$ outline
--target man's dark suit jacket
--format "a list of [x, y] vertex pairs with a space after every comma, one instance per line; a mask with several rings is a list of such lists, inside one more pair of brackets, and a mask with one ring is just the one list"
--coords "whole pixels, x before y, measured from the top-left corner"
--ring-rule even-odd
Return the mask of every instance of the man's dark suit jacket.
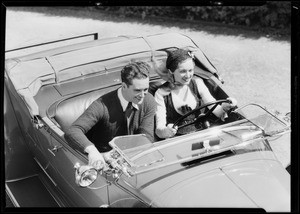
[[[83, 152], [87, 146], [94, 144], [100, 152], [105, 152], [111, 149], [108, 143], [110, 141], [116, 136], [127, 135], [127, 122], [119, 99], [117, 93], [117, 89], [100, 97], [91, 104], [86, 110], [71, 126], [65, 133], [65, 139], [71, 144]], [[156, 103], [152, 95], [149, 92], [145, 97], [143, 103], [139, 105], [139, 110], [135, 110], [133, 117], [133, 134], [146, 134], [150, 141], [154, 142], [154, 119], [156, 108]]]

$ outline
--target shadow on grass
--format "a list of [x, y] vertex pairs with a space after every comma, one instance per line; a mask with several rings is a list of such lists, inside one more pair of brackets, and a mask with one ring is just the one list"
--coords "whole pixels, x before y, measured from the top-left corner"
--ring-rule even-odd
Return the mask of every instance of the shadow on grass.
[[9, 10], [18, 11], [24, 11], [42, 13], [48, 16], [74, 17], [78, 18], [98, 20], [116, 22], [120, 23], [123, 22], [128, 22], [142, 24], [154, 25], [158, 25], [166, 27], [177, 27], [184, 30], [187, 29], [197, 31], [201, 31], [206, 32], [210, 34], [219, 35], [238, 36], [246, 38], [258, 39], [262, 37], [266, 37], [272, 40], [279, 41], [286, 41], [290, 42], [290, 33], [288, 32], [283, 35], [280, 34], [278, 30], [271, 29], [267, 28], [261, 29], [263, 28], [258, 29], [245, 27], [241, 26], [234, 26], [217, 23], [213, 22], [197, 21], [191, 21], [179, 19], [166, 18], [158, 17], [147, 17], [144, 19], [138, 16], [134, 17], [125, 17], [120, 14], [108, 12], [100, 10], [95, 7], [10, 7]]

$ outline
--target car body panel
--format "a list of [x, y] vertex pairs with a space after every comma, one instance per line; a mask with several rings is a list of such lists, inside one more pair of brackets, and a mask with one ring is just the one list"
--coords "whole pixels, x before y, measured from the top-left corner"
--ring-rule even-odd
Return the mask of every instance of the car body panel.
[[[277, 169], [281, 164], [274, 160], [268, 161], [255, 160], [227, 166], [212, 170], [187, 179], [182, 180], [170, 187], [152, 202], [159, 207], [165, 206], [170, 207], [225, 207], [239, 207], [256, 208], [263, 207], [267, 212], [282, 211], [290, 210], [290, 195], [289, 184], [283, 182], [289, 174]], [[277, 173], [284, 173], [278, 177]], [[270, 174], [270, 165], [273, 172]], [[267, 194], [273, 191], [272, 195]], [[193, 191], [193, 195], [189, 193]]]
[[4, 139], [5, 147], [4, 145], [5, 165], [5, 174], [6, 180], [13, 180], [22, 177], [27, 177], [36, 174], [38, 171], [38, 167], [37, 167], [27, 146], [26, 142], [24, 138], [24, 134], [19, 126], [20, 122], [17, 121], [21, 119], [16, 117], [16, 113], [12, 107], [11, 99], [7, 92], [7, 88], [8, 87], [4, 86], [4, 125], [5, 123], [4, 130]]
[[[259, 160], [251, 162], [240, 163], [224, 167], [222, 169], [223, 172], [240, 188], [256, 203], [258, 207], [263, 207], [268, 212], [277, 212], [290, 211], [291, 207], [290, 206], [291, 199], [290, 190], [290, 177], [288, 173], [283, 170], [279, 170], [283, 167], [278, 161], [274, 161], [268, 160], [265, 161]], [[272, 194], [268, 193], [272, 192]]]
[[107, 183], [105, 178], [101, 178], [97, 179], [96, 185], [99, 186], [104, 186], [104, 187], [94, 191], [90, 191], [89, 189], [83, 188], [76, 188], [78, 187], [75, 182], [70, 182], [75, 180], [74, 171], [74, 163], [78, 162], [81, 163], [86, 163], [83, 157], [81, 160], [73, 153], [71, 151], [66, 145], [60, 146], [63, 145], [59, 142], [52, 136], [52, 148], [55, 146], [59, 146], [58, 151], [48, 152], [48, 156], [50, 161], [55, 167], [57, 175], [56, 179], [58, 187], [66, 196], [72, 195], [72, 199], [68, 202], [73, 204], [71, 206], [85, 207], [89, 206], [94, 207], [99, 207], [104, 204], [108, 204], [107, 189], [106, 185]]
[[257, 208], [256, 204], [235, 185], [220, 169], [216, 169], [203, 173], [199, 174], [190, 178], [186, 179], [176, 183], [156, 198], [153, 202], [156, 206], [161, 207], [198, 207], [209, 208], [213, 207], [218, 208], [228, 208], [233, 207], [238, 208], [242, 207], [251, 208]]
[[[238, 162], [251, 162], [258, 159], [262, 158], [261, 154], [249, 153], [251, 154], [244, 154], [240, 156], [232, 156], [226, 157], [220, 156], [220, 161], [218, 158], [214, 158], [214, 160], [203, 160], [203, 163], [199, 162], [200, 163], [196, 162], [190, 166], [184, 166], [180, 164], [172, 166], [173, 167], [163, 168], [159, 170], [155, 170], [155, 174], [149, 170], [149, 172], [140, 174], [141, 178], [137, 179], [141, 182], [137, 187], [143, 190], [151, 198], [155, 198], [160, 192], [164, 192], [169, 188], [182, 181], [187, 180], [191, 177], [197, 176], [200, 174], [204, 174], [215, 170], [219, 170], [224, 167], [232, 165]], [[268, 152], [264, 155], [263, 159], [271, 159], [276, 160], [273, 154]]]

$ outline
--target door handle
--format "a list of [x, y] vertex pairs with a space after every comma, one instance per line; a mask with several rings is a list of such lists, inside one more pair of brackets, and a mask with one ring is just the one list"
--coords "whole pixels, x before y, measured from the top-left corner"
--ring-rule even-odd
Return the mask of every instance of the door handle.
[[52, 149], [48, 148], [48, 150], [54, 157], [55, 155], [55, 153], [61, 148], [63, 147], [61, 146], [55, 145]]

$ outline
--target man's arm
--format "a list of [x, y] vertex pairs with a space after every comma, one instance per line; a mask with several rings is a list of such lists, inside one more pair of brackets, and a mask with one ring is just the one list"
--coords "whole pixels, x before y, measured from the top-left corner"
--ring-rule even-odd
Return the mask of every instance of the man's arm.
[[91, 141], [86, 137], [86, 133], [101, 119], [104, 111], [103, 104], [95, 100], [86, 110], [71, 126], [65, 133], [65, 139], [72, 145], [79, 147], [81, 151], [88, 154], [88, 160], [90, 161], [87, 163], [97, 169], [101, 169], [105, 167], [105, 163], [104, 159], [102, 155]]
[[86, 147], [94, 144], [86, 137], [86, 133], [102, 118], [103, 110], [103, 104], [100, 102], [96, 100], [88, 107], [85, 111], [65, 132], [65, 139], [72, 145], [79, 148], [82, 152], [85, 152]]

